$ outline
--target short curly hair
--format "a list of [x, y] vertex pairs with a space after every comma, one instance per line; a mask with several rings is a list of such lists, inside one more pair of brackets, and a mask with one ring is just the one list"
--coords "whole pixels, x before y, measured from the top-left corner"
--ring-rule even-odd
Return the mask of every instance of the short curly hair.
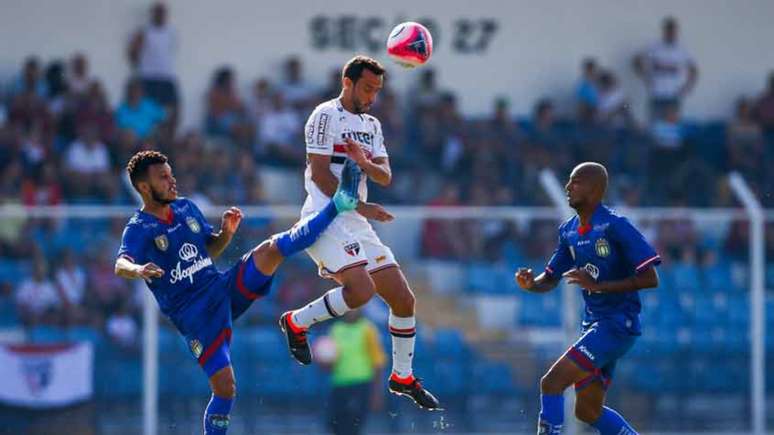
[[350, 78], [354, 84], [361, 78], [364, 70], [368, 70], [378, 76], [382, 76], [385, 72], [385, 68], [376, 60], [370, 57], [362, 55], [358, 55], [348, 61], [343, 68], [342, 73], [343, 77]]
[[164, 164], [168, 162], [167, 156], [160, 152], [151, 150], [147, 150], [143, 151], [139, 151], [131, 157], [127, 165], [126, 169], [132, 184], [135, 189], [139, 191], [138, 182], [147, 180], [148, 170], [149, 167], [156, 164]]

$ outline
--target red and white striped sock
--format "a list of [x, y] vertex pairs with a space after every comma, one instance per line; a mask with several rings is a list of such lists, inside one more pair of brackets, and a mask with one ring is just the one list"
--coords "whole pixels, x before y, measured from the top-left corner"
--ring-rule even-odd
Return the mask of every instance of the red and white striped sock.
[[414, 353], [416, 332], [415, 325], [416, 321], [414, 316], [408, 317], [397, 317], [391, 312], [389, 318], [389, 328], [392, 339], [392, 350], [393, 360], [392, 373], [399, 378], [406, 379], [410, 379], [412, 375], [412, 361]]

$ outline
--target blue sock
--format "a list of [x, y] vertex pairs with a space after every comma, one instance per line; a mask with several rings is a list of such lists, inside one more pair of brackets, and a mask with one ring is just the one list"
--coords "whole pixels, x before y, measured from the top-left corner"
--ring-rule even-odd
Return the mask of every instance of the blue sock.
[[234, 400], [218, 397], [213, 394], [205, 412], [204, 421], [204, 435], [225, 435], [227, 432], [229, 424], [229, 416]]
[[564, 398], [562, 394], [557, 395], [541, 394], [541, 408], [539, 418], [538, 431], [538, 435], [556, 435], [560, 434], [562, 429], [564, 416]]
[[603, 407], [602, 413], [599, 419], [591, 425], [599, 431], [600, 435], [636, 435], [638, 434], [626, 421], [623, 417], [614, 410], [608, 407]]
[[288, 257], [307, 248], [315, 243], [320, 234], [328, 227], [338, 214], [335, 204], [331, 201], [325, 208], [320, 211], [305, 218], [294, 225], [291, 229], [277, 235], [274, 239], [277, 246], [283, 256]]

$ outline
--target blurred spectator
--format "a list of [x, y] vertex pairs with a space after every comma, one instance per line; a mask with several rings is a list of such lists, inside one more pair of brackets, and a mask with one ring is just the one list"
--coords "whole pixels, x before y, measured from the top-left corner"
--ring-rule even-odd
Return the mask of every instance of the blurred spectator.
[[582, 67], [581, 76], [576, 86], [575, 93], [578, 105], [577, 110], [578, 120], [582, 122], [590, 122], [594, 120], [598, 101], [598, 67], [595, 59], [591, 57], [586, 57], [582, 63]]
[[[320, 102], [326, 101], [337, 98], [340, 94], [342, 87], [342, 73], [341, 69], [335, 68], [330, 70], [327, 83], [324, 89], [320, 93]], [[379, 99], [378, 97], [377, 102], [378, 104]]]
[[83, 53], [78, 52], [71, 57], [67, 79], [70, 90], [74, 95], [79, 96], [86, 95], [94, 82], [94, 78], [90, 74], [88, 61], [86, 57]]
[[64, 166], [67, 176], [69, 191], [76, 196], [88, 196], [101, 193], [104, 199], [106, 190], [112, 183], [109, 178], [111, 165], [107, 146], [99, 140], [97, 127], [93, 124], [86, 124], [81, 127], [77, 140], [70, 144], [66, 152]]
[[168, 10], [164, 3], [159, 2], [152, 5], [150, 12], [150, 22], [134, 34], [129, 43], [128, 52], [129, 61], [136, 75], [140, 79], [146, 95], [156, 103], [167, 110], [171, 133], [174, 134], [178, 121], [179, 101], [175, 68], [175, 56], [178, 46], [177, 32], [168, 24]]
[[67, 107], [69, 87], [67, 81], [64, 63], [58, 60], [49, 64], [45, 71], [46, 95], [49, 113], [58, 118], [60, 117]]
[[30, 327], [43, 323], [55, 323], [57, 315], [56, 310], [60, 303], [59, 295], [53, 283], [48, 276], [48, 270], [45, 261], [42, 257], [37, 257], [33, 265], [33, 272], [31, 276], [25, 278], [18, 287], [16, 293], [16, 299], [17, 307], [21, 319], [25, 326]]
[[302, 121], [297, 112], [292, 110], [285, 102], [282, 94], [276, 93], [272, 95], [272, 105], [259, 120], [258, 129], [258, 140], [257, 147], [260, 155], [264, 156], [270, 163], [282, 166], [298, 167], [304, 164], [304, 150], [296, 144], [301, 142]]
[[271, 109], [273, 105], [272, 96], [273, 96], [270, 82], [264, 78], [260, 78], [254, 82], [251, 97], [248, 102], [248, 109], [252, 123], [258, 125], [262, 116]]
[[284, 79], [279, 86], [279, 90], [284, 96], [288, 104], [296, 110], [302, 111], [308, 108], [319, 103], [313, 100], [317, 97], [316, 89], [303, 79], [302, 64], [300, 58], [293, 56], [285, 61], [284, 70]]
[[656, 145], [655, 150], [665, 150], [669, 155], [668, 159], [671, 159], [678, 155], [682, 149], [684, 132], [680, 120], [678, 109], [675, 107], [670, 107], [665, 109], [663, 118], [657, 120], [652, 124], [651, 133]]
[[435, 70], [426, 67], [421, 74], [417, 86], [409, 92], [410, 100], [414, 106], [413, 109], [415, 111], [432, 110], [433, 107], [437, 106], [441, 98], [441, 92], [438, 88], [436, 80], [436, 75]]
[[119, 305], [117, 310], [110, 314], [106, 321], [106, 332], [111, 341], [125, 350], [137, 350], [139, 342], [139, 330], [137, 322], [131, 314], [128, 302], [124, 302]]
[[679, 29], [677, 20], [672, 17], [668, 17], [663, 20], [662, 27], [662, 40], [653, 44], [649, 48], [635, 56], [633, 64], [635, 73], [641, 77], [647, 87], [650, 100], [650, 110], [651, 120], [655, 120], [666, 116], [668, 109], [675, 109], [679, 113], [682, 101], [692, 90], [698, 80], [698, 69], [692, 57], [678, 42], [678, 33]]
[[41, 99], [46, 96], [46, 88], [45, 84], [41, 79], [41, 68], [39, 59], [34, 56], [30, 56], [25, 59], [21, 73], [15, 81], [11, 90], [11, 96], [14, 97], [21, 94], [31, 94]]
[[251, 129], [246, 118], [246, 109], [238, 94], [234, 72], [230, 67], [223, 66], [216, 70], [213, 77], [212, 83], [207, 95], [207, 110], [206, 129], [208, 134], [227, 137], [239, 144], [248, 145], [251, 141]]
[[154, 134], [156, 129], [165, 118], [166, 114], [163, 108], [153, 100], [145, 96], [141, 82], [136, 79], [132, 79], [126, 84], [125, 99], [118, 108], [115, 115], [117, 126], [122, 129], [129, 129], [141, 140], [145, 139]]
[[88, 264], [88, 268], [87, 275], [89, 279], [88, 287], [90, 290], [88, 301], [97, 322], [101, 321], [110, 312], [117, 309], [130, 296], [130, 290], [126, 281], [115, 275], [113, 260], [112, 256], [103, 254], [107, 251], [106, 246], [95, 246], [96, 250], [90, 257]]
[[115, 127], [114, 118], [102, 86], [98, 80], [93, 80], [89, 85], [84, 95], [79, 98], [75, 120], [76, 130], [82, 126], [88, 124], [92, 124], [97, 126], [100, 140], [105, 141], [110, 141], [114, 139]]
[[769, 75], [767, 88], [757, 101], [754, 110], [756, 119], [761, 125], [770, 141], [774, 138], [774, 70]]
[[729, 122], [727, 129], [727, 145], [729, 161], [729, 167], [747, 174], [758, 176], [758, 169], [763, 167], [764, 157], [764, 148], [763, 137], [761, 128], [754, 120], [751, 102], [745, 98], [741, 98], [737, 101], [734, 119]]
[[59, 175], [54, 163], [49, 161], [45, 163], [39, 173], [24, 178], [21, 185], [21, 196], [23, 204], [28, 206], [45, 205], [55, 205], [61, 203], [63, 194]]
[[[466, 245], [462, 222], [457, 220], [443, 219], [428, 219], [423, 224], [421, 247], [423, 257], [446, 259], [461, 259], [465, 256]], [[429, 202], [428, 206], [435, 207], [449, 207], [462, 205], [459, 185], [452, 182], [447, 182], [443, 186], [439, 195]]]
[[68, 248], [61, 257], [61, 263], [55, 274], [56, 283], [60, 298], [62, 302], [62, 307], [64, 318], [66, 324], [78, 324], [84, 322], [87, 318], [87, 314], [83, 306], [86, 289], [86, 275], [84, 269], [78, 264], [74, 253]]
[[[329, 334], [332, 345], [328, 352], [332, 355], [326, 355], [322, 347], [318, 346], [318, 351], [325, 364], [331, 367], [331, 393], [329, 401], [328, 425], [334, 435], [356, 435], [363, 432], [370, 410], [379, 410], [383, 406], [382, 371], [386, 363], [386, 355], [375, 325], [360, 314], [360, 309], [349, 312], [331, 327]], [[326, 360], [333, 355], [332, 361]], [[327, 342], [322, 340], [322, 345]]]
[[598, 96], [597, 117], [600, 123], [609, 127], [620, 128], [628, 127], [633, 125], [633, 119], [629, 110], [629, 105], [623, 90], [620, 86], [616, 77], [611, 71], [601, 71], [598, 77], [598, 85], [599, 87]]

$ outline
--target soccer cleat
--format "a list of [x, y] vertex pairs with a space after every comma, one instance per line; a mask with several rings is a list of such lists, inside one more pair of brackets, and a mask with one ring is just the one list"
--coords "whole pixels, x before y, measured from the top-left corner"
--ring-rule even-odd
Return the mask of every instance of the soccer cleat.
[[293, 314], [289, 311], [283, 314], [279, 320], [279, 325], [282, 331], [285, 333], [290, 353], [300, 364], [305, 365], [311, 364], [312, 360], [311, 350], [308, 343], [306, 329], [296, 329], [288, 322], [292, 321], [288, 318]]
[[339, 184], [338, 188], [333, 197], [333, 201], [339, 213], [355, 210], [358, 204], [359, 198], [358, 192], [362, 170], [353, 160], [346, 158], [341, 176], [341, 180]]
[[404, 396], [410, 398], [422, 409], [433, 411], [439, 411], [443, 410], [440, 406], [439, 402], [435, 396], [423, 387], [417, 378], [411, 376], [410, 381], [407, 383], [398, 381], [394, 375], [391, 375], [389, 381], [389, 391], [394, 394]]

